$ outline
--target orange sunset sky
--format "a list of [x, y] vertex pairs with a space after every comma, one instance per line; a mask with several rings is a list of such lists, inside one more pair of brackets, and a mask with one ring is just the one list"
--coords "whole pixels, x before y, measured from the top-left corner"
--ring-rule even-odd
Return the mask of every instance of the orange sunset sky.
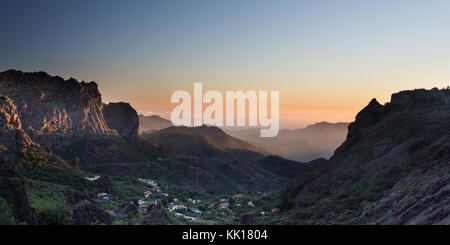
[[[25, 8], [13, 2], [3, 5], [0, 25], [7, 38], [0, 39], [0, 70], [14, 69], [26, 71], [45, 71], [52, 75], [97, 82], [105, 102], [116, 101], [129, 101], [138, 112], [146, 114], [158, 114], [169, 119], [171, 110], [175, 105], [170, 104], [171, 94], [177, 90], [192, 91], [194, 82], [203, 82], [204, 91], [211, 90], [276, 90], [280, 91], [280, 128], [299, 128], [319, 121], [340, 122], [353, 121], [356, 113], [375, 97], [381, 104], [389, 101], [391, 94], [405, 89], [443, 87], [450, 85], [450, 16], [446, 10], [450, 5], [448, 1], [391, 1], [272, 1], [268, 0], [220, 1], [188, 1], [136, 1], [132, 4], [116, 1], [101, 1], [61, 3], [57, 1], [30, 2]], [[26, 14], [16, 15], [18, 10]]]

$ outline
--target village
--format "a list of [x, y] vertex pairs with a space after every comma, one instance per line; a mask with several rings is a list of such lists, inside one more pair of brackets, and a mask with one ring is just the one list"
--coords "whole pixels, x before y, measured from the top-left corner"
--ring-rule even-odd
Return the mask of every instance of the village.
[[[272, 197], [267, 193], [247, 193], [249, 194], [238, 193], [227, 196], [215, 196], [183, 191], [173, 186], [160, 184], [155, 180], [151, 179], [137, 178], [139, 193], [133, 200], [123, 200], [118, 196], [104, 192], [97, 193], [96, 197], [105, 209], [108, 214], [110, 214], [117, 224], [146, 224], [145, 220], [153, 219], [151, 223], [190, 224], [248, 224], [257, 223], [258, 220], [265, 220], [275, 215], [279, 212], [279, 208], [274, 206], [269, 206], [267, 199]], [[85, 177], [90, 181], [94, 182], [102, 177], [95, 176], [93, 177]], [[158, 215], [153, 214], [158, 211]]]

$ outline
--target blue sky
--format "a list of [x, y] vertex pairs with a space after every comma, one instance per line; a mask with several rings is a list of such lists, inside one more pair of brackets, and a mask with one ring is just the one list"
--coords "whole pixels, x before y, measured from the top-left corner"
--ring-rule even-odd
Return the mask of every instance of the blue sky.
[[170, 94], [177, 89], [192, 90], [193, 82], [203, 82], [205, 88], [219, 90], [278, 89], [280, 93], [282, 119], [289, 128], [323, 120], [333, 121], [352, 120], [356, 112], [375, 96], [382, 102], [388, 101], [391, 93], [404, 89], [442, 87], [450, 84], [450, 1], [272, 1], [262, 0], [216, 1], [20, 1], [3, 1], [0, 19], [0, 71], [12, 68], [28, 71], [44, 70], [51, 74], [98, 82], [105, 101], [130, 101], [138, 110], [166, 114], [170, 111]]

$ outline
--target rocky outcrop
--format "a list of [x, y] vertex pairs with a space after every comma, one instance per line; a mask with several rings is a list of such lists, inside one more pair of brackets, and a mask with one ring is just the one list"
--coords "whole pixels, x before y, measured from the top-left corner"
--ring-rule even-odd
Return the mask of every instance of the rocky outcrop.
[[385, 113], [385, 109], [374, 97], [367, 106], [356, 115], [356, 118], [354, 124], [358, 127], [366, 127], [378, 122], [383, 116]]
[[139, 122], [139, 118], [135, 109], [131, 107], [130, 103], [119, 102], [117, 103], [111, 103], [104, 105], [103, 110], [103, 114], [106, 121], [108, 125], [111, 129], [115, 129], [118, 133], [124, 136], [131, 138], [135, 138], [138, 136]]
[[450, 224], [450, 110], [449, 89], [420, 90], [405, 91], [392, 95], [392, 101], [384, 106], [373, 100], [357, 115], [354, 123], [350, 124], [347, 139], [329, 160], [301, 172], [282, 192], [282, 206], [294, 218], [291, 223], [304, 224]]
[[348, 131], [346, 141], [336, 150], [336, 154], [339, 154], [339, 152], [350, 147], [354, 144], [357, 143], [360, 138], [362, 129], [370, 126], [377, 123], [387, 113], [388, 109], [382, 105], [374, 98], [370, 101], [368, 105], [359, 112], [356, 116], [355, 121], [348, 125]]
[[94, 202], [87, 200], [83, 200], [72, 206], [73, 217], [73, 221], [75, 225], [86, 225], [99, 223], [104, 224], [112, 224], [111, 216], [107, 212]]
[[0, 145], [8, 147], [27, 147], [31, 144], [31, 140], [21, 127], [22, 127], [22, 124], [18, 114], [16, 106], [13, 103], [11, 99], [7, 97], [0, 94]]
[[[3, 98], [2, 103], [10, 106], [14, 112], [13, 116], [9, 118], [9, 123], [16, 124], [17, 128], [19, 121], [16, 119], [20, 118], [21, 129], [30, 137], [32, 141], [40, 144], [49, 147], [81, 137], [88, 135], [97, 135], [111, 132], [105, 120], [104, 120], [102, 111], [103, 107], [101, 95], [95, 82], [86, 83], [78, 81], [72, 78], [65, 80], [61, 77], [51, 76], [44, 72], [25, 73], [13, 70], [10, 70], [0, 73], [0, 93], [10, 99]], [[19, 133], [19, 139], [25, 137], [23, 133]]]

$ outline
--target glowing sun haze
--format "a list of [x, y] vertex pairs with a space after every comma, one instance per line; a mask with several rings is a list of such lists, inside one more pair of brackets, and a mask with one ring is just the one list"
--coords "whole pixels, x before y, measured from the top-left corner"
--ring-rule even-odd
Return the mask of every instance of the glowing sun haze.
[[391, 93], [406, 89], [441, 87], [450, 85], [450, 14], [450, 1], [278, 1], [250, 0], [228, 1], [162, 1], [27, 1], [11, 1], [2, 4], [0, 50], [0, 70], [15, 69], [26, 71], [43, 71], [66, 78], [74, 77], [80, 80], [96, 81], [105, 101], [128, 101], [139, 111], [161, 115], [168, 118], [174, 105], [170, 103], [171, 94], [176, 90], [192, 91], [194, 82], [202, 82], [205, 90], [276, 90], [280, 91], [280, 124], [282, 128], [296, 128], [320, 121], [353, 121], [356, 113], [374, 97], [383, 103], [388, 101]]

